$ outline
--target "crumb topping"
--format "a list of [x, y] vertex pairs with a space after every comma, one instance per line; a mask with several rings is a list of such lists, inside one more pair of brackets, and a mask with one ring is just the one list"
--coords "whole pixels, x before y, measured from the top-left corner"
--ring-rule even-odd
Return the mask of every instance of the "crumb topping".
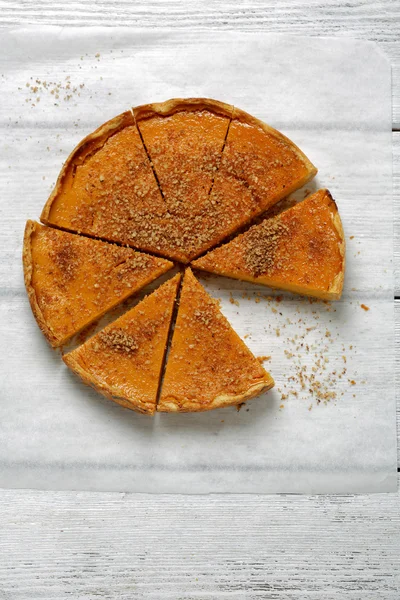
[[[139, 347], [137, 341], [123, 329], [119, 328], [100, 332], [98, 338], [102, 345], [117, 352], [126, 353], [130, 354], [136, 351]], [[94, 348], [95, 352], [100, 350], [100, 345], [95, 343]]]
[[276, 218], [264, 220], [260, 225], [252, 227], [247, 233], [246, 238], [246, 245], [245, 258], [246, 266], [253, 276], [256, 277], [262, 274], [268, 274], [273, 269], [279, 269], [281, 265], [275, 256], [283, 237], [287, 235], [289, 230], [287, 226], [277, 217]]

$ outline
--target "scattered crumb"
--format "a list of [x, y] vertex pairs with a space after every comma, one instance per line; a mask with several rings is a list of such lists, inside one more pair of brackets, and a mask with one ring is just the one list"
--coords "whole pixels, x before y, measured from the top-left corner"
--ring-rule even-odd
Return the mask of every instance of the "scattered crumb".
[[269, 361], [271, 358], [271, 356], [258, 356], [257, 359], [260, 363], [262, 363], [266, 361]]
[[[26, 82], [25, 87], [30, 96], [24, 99], [26, 103], [31, 103], [31, 107], [35, 107], [41, 100], [42, 95], [56, 100], [60, 99], [68, 103], [74, 96], [80, 96], [80, 91], [84, 88], [85, 84], [84, 83], [74, 84], [71, 81], [71, 77], [67, 76], [64, 81], [57, 82], [44, 80], [37, 78], [31, 77], [30, 81]], [[53, 102], [54, 106], [59, 106], [58, 102]]]
[[351, 235], [353, 236], [350, 236], [349, 240], [350, 238], [350, 240], [354, 239], [354, 235]]
[[367, 305], [363, 304], [361, 304], [361, 308], [366, 311], [369, 311], [370, 309]]
[[240, 306], [239, 301], [233, 298], [232, 294], [230, 291], [230, 296], [229, 301], [230, 303], [236, 305], [236, 306]]

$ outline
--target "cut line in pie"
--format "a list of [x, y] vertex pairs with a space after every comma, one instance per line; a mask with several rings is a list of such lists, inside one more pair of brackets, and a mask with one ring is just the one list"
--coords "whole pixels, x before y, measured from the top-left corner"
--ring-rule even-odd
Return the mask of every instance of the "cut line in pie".
[[212, 299], [190, 270], [186, 269], [181, 291], [177, 316], [157, 410], [161, 412], [198, 412], [240, 404], [272, 388], [275, 382], [253, 355], [220, 311], [217, 301]]
[[113, 119], [85, 138], [68, 158], [41, 216], [43, 223], [130, 246], [185, 263], [204, 253], [294, 190], [302, 186], [316, 174], [316, 169], [296, 145], [280, 133], [239, 109], [211, 99], [178, 99], [138, 107]]
[[173, 267], [173, 263], [167, 260], [101, 241], [88, 238], [41, 225], [32, 221], [28, 221], [25, 228], [23, 258], [25, 284], [33, 313], [43, 333], [53, 347], [64, 345], [70, 338]]
[[194, 268], [237, 279], [265, 285], [271, 287], [328, 300], [339, 299], [342, 293], [345, 265], [345, 243], [342, 225], [336, 204], [328, 190], [319, 190], [291, 208], [270, 219], [266, 219], [224, 245], [212, 251], [192, 263]]
[[148, 414], [155, 414], [157, 395], [176, 296], [180, 278], [179, 274], [164, 284], [133, 308], [76, 349], [62, 357], [64, 362], [86, 383], [108, 398], [129, 409]]

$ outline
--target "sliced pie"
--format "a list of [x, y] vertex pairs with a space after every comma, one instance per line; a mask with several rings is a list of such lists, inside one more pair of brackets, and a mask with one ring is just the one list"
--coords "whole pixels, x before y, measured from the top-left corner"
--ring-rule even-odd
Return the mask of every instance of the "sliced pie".
[[200, 98], [171, 101], [141, 106], [112, 119], [82, 141], [68, 158], [61, 172], [54, 190], [44, 208], [41, 217], [43, 223], [128, 245], [186, 263], [221, 241], [252, 218], [313, 177], [317, 171], [302, 152], [284, 136], [246, 113], [218, 101]]
[[220, 311], [217, 302], [210, 297], [194, 276], [190, 269], [186, 269], [180, 297], [178, 312], [157, 411], [172, 412], [204, 411], [241, 403], [273, 387], [273, 380], [235, 332]]
[[128, 297], [173, 267], [170, 261], [122, 247], [44, 226], [28, 220], [25, 231], [23, 257], [25, 283], [34, 315], [45, 336], [54, 347], [62, 345], [71, 337]]
[[62, 360], [85, 382], [110, 399], [126, 407], [139, 412], [151, 414], [155, 412], [159, 384], [178, 285], [180, 280], [180, 275], [176, 275], [133, 308], [75, 350], [65, 355]]
[[222, 275], [261, 284], [323, 299], [340, 299], [343, 286], [345, 265], [345, 239], [337, 206], [328, 190], [323, 189], [311, 195], [306, 199], [277, 216], [254, 226], [228, 243], [210, 252], [193, 263], [193, 267]]

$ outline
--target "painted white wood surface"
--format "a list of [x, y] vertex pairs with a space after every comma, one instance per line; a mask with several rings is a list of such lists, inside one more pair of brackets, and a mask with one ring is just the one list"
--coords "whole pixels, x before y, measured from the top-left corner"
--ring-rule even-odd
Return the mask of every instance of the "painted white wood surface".
[[396, 495], [348, 496], [327, 497], [323, 496], [160, 496], [112, 494], [15, 492], [2, 493], [2, 538], [0, 566], [0, 599], [5, 600], [39, 599], [44, 600], [97, 600], [101, 599], [124, 600], [211, 600], [218, 599], [241, 600], [271, 599], [300, 600], [398, 600], [400, 587], [399, 513]]
[[[81, 600], [146, 598], [183, 600], [220, 598], [239, 599], [384, 599], [397, 600], [400, 595], [400, 551], [400, 494], [360, 496], [205, 496], [191, 497], [106, 494], [61, 493], [3, 490], [0, 495], [0, 600], [73, 599]], [[123, 0], [104, 2], [38, 0], [30, 1], [0, 0], [0, 25], [38, 23], [82, 25], [138, 25], [152, 27], [231, 28], [317, 35], [349, 36], [378, 41], [391, 60], [393, 67], [393, 125], [398, 130], [400, 122], [400, 87], [399, 2], [390, 0], [364, 2], [320, 1], [303, 2], [299, 0], [242, 2], [158, 0], [133, 3]], [[398, 242], [400, 237], [400, 134], [394, 133], [395, 231]], [[400, 303], [396, 303], [397, 380], [400, 385]], [[400, 271], [400, 248], [397, 242], [395, 258], [398, 279]]]

